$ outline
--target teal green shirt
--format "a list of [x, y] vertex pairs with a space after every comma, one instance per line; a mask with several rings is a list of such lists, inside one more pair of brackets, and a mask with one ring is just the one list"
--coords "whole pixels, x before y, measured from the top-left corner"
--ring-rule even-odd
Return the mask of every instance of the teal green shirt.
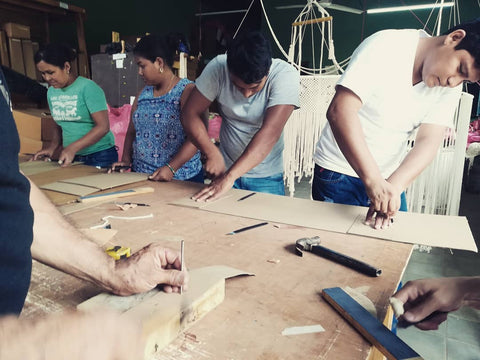
[[[47, 94], [50, 110], [55, 121], [62, 128], [63, 144], [64, 148], [86, 135], [95, 125], [95, 123], [90, 115], [99, 111], [107, 110], [107, 105], [105, 96], [103, 90], [93, 81], [83, 77], [79, 76], [72, 84], [64, 88], [58, 89], [50, 87]], [[113, 133], [110, 131], [96, 143], [81, 150], [76, 155], [88, 155], [115, 146]]]

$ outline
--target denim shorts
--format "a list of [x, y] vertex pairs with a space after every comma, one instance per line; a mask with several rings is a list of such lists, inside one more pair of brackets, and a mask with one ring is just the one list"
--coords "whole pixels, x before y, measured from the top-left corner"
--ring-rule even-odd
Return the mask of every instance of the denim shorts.
[[[370, 200], [367, 195], [364, 185], [361, 179], [336, 172], [315, 165], [314, 176], [312, 187], [312, 198], [315, 200], [350, 205], [369, 207], [370, 205]], [[407, 206], [405, 194], [403, 191], [401, 197], [401, 202], [400, 211], [407, 211]]]
[[233, 186], [233, 188], [253, 191], [273, 194], [278, 195], [285, 195], [285, 190], [283, 178], [283, 173], [279, 173], [271, 176], [259, 178], [245, 177], [241, 177], [236, 180]]
[[86, 155], [76, 155], [74, 159], [75, 162], [82, 162], [86, 165], [99, 167], [104, 168], [109, 168], [113, 163], [118, 161], [118, 155], [116, 147], [113, 147]]

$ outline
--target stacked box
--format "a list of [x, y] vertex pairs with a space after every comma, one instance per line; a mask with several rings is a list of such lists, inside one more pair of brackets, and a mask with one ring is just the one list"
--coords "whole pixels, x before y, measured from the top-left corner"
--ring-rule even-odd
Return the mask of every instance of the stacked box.
[[25, 25], [14, 23], [4, 23], [3, 27], [6, 33], [9, 38], [26, 39], [30, 39], [30, 27]]
[[10, 57], [11, 69], [15, 71], [24, 75], [25, 75], [25, 67], [24, 63], [23, 56], [22, 44], [20, 39], [12, 38], [8, 38], [9, 49]]
[[36, 72], [36, 68], [34, 60], [34, 54], [33, 45], [31, 40], [24, 39], [21, 41], [22, 43], [23, 58], [25, 69], [25, 75], [29, 77], [30, 78], [35, 80], [37, 76]]
[[52, 133], [57, 125], [53, 119], [48, 113], [49, 109], [38, 109], [30, 108], [32, 109], [13, 110], [13, 114], [19, 135], [20, 139], [20, 153], [27, 154], [33, 154], [42, 149], [48, 146], [52, 138]]
[[[32, 43], [30, 39], [30, 26], [14, 23], [5, 23], [3, 25], [4, 33], [0, 32], [0, 60], [2, 64], [9, 67], [13, 70], [27, 76], [32, 79], [36, 79], [37, 77], [33, 56], [34, 56], [34, 52]], [[9, 58], [5, 60], [5, 53], [6, 51], [4, 43], [8, 43]], [[7, 39], [2, 38], [2, 34], [7, 36]]]

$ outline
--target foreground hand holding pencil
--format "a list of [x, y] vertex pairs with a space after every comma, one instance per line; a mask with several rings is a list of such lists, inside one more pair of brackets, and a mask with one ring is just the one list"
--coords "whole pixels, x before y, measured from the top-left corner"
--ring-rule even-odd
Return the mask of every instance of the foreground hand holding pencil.
[[[455, 311], [464, 306], [469, 306], [480, 310], [480, 276], [474, 276], [472, 277], [457, 277], [413, 280], [406, 283], [404, 287], [394, 294], [393, 298], [403, 303], [405, 312], [398, 318], [410, 323], [414, 323], [417, 328], [424, 330], [436, 330], [441, 323], [446, 320], [448, 312]], [[438, 314], [431, 315], [436, 312]]]

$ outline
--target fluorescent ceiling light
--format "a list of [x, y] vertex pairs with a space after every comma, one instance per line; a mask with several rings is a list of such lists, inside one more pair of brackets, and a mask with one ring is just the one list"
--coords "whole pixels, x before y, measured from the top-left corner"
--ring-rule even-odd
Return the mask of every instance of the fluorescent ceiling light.
[[[328, 9], [332, 9], [356, 14], [362, 14], [363, 10], [351, 7], [341, 5], [333, 4], [332, 1], [319, 1], [318, 4], [323, 7]], [[306, 6], [304, 5], [284, 5], [282, 6], [275, 6], [275, 9], [279, 10], [288, 9], [299, 8], [303, 8]]]
[[[347, 12], [357, 14], [362, 14], [363, 12], [363, 10], [350, 7], [341, 5], [333, 4], [329, 4], [331, 5], [325, 6], [325, 7], [330, 9]], [[322, 5], [322, 3], [319, 4]]]
[[212, 12], [200, 13], [196, 13], [195, 16], [203, 16], [220, 15], [238, 13], [243, 13], [247, 12], [247, 9], [241, 9], [243, 10], [238, 10], [222, 11]]
[[446, 3], [436, 4], [425, 4], [417, 5], [401, 6], [393, 7], [379, 8], [369, 9], [367, 10], [367, 14], [374, 14], [379, 13], [394, 12], [403, 11], [428, 9], [446, 7], [450, 7], [454, 6], [454, 2], [444, 2]]
[[306, 6], [304, 5], [285, 5], [283, 6], [275, 6], [275, 8], [279, 10], [286, 9], [300, 8], [304, 8]]

